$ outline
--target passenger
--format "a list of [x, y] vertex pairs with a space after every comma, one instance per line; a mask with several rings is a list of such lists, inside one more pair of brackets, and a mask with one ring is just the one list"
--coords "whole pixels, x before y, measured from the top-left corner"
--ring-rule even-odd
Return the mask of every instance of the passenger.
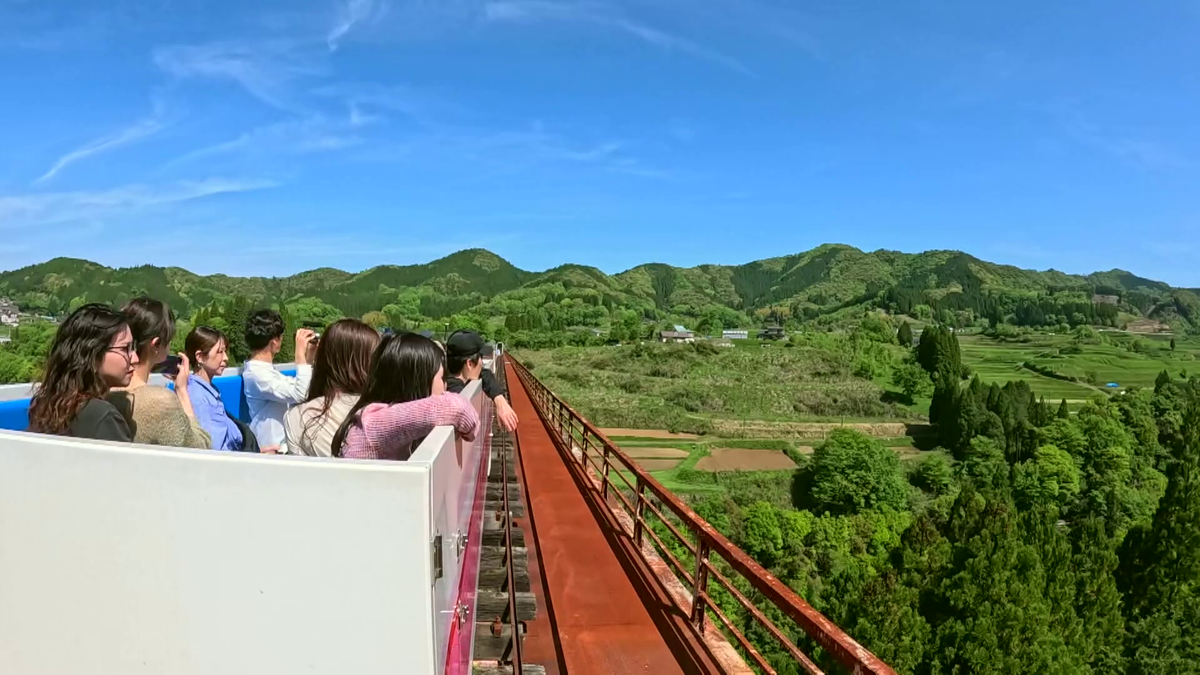
[[187, 386], [190, 371], [188, 357], [181, 353], [173, 371], [163, 373], [174, 382], [174, 391], [158, 386], [148, 386], [152, 369], [168, 360], [170, 343], [175, 333], [175, 318], [167, 304], [144, 296], [127, 302], [122, 308], [138, 352], [138, 362], [128, 386], [118, 388], [114, 387], [107, 397], [115, 406], [127, 405], [131, 416], [134, 442], [155, 445], [204, 449], [210, 448], [210, 436], [197, 423]]
[[263, 308], [250, 316], [245, 327], [245, 341], [252, 354], [243, 366], [243, 386], [251, 417], [250, 427], [265, 453], [287, 452], [283, 420], [289, 407], [306, 401], [312, 374], [311, 359], [315, 349], [315, 332], [303, 327], [296, 332], [295, 360], [297, 369], [295, 377], [282, 374], [273, 367], [274, 357], [280, 351], [285, 327], [279, 312]]
[[379, 333], [368, 325], [356, 319], [342, 319], [330, 325], [318, 344], [307, 402], [290, 409], [284, 417], [285, 439], [289, 452], [310, 456], [330, 457], [333, 438], [365, 389], [370, 372], [372, 354], [381, 341]]
[[443, 353], [432, 340], [411, 332], [384, 337], [372, 357], [372, 366], [366, 389], [333, 438], [332, 447], [334, 457], [405, 460], [411, 456], [413, 443], [441, 425], [453, 425], [466, 441], [473, 440], [479, 423], [478, 415], [469, 402], [459, 396], [445, 393], [443, 377]]
[[30, 423], [29, 430], [33, 432], [103, 440], [132, 441], [132, 434], [127, 416], [105, 398], [111, 388], [128, 386], [139, 362], [136, 346], [124, 315], [103, 304], [86, 304], [74, 311], [57, 330], [47, 358], [43, 376], [32, 397], [28, 412]]
[[471, 380], [480, 379], [485, 394], [493, 400], [497, 418], [503, 428], [511, 433], [515, 430], [519, 420], [504, 394], [504, 390], [491, 371], [483, 366], [483, 359], [487, 346], [479, 334], [472, 331], [457, 331], [448, 338], [446, 345], [447, 369], [446, 390], [453, 393], [460, 393]]
[[199, 326], [191, 330], [185, 340], [185, 352], [190, 358], [192, 372], [188, 380], [187, 387], [199, 425], [211, 436], [210, 449], [222, 451], [245, 451], [258, 452], [258, 447], [248, 427], [240, 424], [228, 414], [218, 389], [214, 386], [213, 379], [221, 375], [227, 364], [227, 338], [218, 330], [205, 326]]

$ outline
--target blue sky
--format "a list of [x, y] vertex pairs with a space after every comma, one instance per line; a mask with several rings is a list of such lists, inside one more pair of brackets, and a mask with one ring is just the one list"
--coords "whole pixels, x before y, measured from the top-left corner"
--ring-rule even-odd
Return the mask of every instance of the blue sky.
[[996, 262], [1080, 272], [1119, 267], [1179, 285], [1200, 286], [1200, 8], [1197, 2], [1000, 3], [844, 1], [812, 3], [754, 0], [345, 0], [232, 2], [225, 0], [0, 0], [0, 268], [10, 269], [65, 254], [113, 265], [179, 265], [201, 273], [286, 274], [326, 265], [354, 271], [378, 264], [423, 262], [472, 245], [489, 248], [528, 270], [577, 261], [614, 273], [640, 263], [738, 263], [835, 242], [908, 251], [955, 247]]

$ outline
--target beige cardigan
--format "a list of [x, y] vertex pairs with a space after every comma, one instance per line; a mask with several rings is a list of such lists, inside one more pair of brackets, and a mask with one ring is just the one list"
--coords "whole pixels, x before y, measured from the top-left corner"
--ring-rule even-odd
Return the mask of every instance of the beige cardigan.
[[126, 397], [132, 410], [131, 425], [134, 443], [203, 449], [211, 448], [210, 435], [200, 427], [195, 419], [188, 416], [175, 393], [164, 386], [152, 386], [143, 384], [130, 389], [110, 392], [109, 398]]

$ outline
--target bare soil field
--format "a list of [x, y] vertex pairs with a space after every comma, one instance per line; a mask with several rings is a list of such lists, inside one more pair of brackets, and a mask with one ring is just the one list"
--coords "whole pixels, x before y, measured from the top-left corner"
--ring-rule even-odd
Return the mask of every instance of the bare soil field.
[[624, 453], [634, 459], [657, 458], [675, 458], [682, 459], [688, 457], [690, 453], [688, 451], [676, 448], [633, 447], [621, 448]]
[[782, 452], [777, 450], [768, 450], [729, 448], [714, 448], [710, 455], [700, 459], [696, 466], [697, 470], [714, 472], [739, 470], [744, 471], [767, 470], [784, 470], [797, 468], [796, 464]]
[[609, 437], [628, 437], [645, 438], [668, 439], [695, 439], [699, 437], [696, 434], [684, 433], [675, 433], [665, 430], [652, 430], [620, 428], [602, 428], [600, 431]]
[[678, 459], [637, 459], [637, 464], [643, 469], [647, 471], [657, 471], [673, 469], [682, 461]]

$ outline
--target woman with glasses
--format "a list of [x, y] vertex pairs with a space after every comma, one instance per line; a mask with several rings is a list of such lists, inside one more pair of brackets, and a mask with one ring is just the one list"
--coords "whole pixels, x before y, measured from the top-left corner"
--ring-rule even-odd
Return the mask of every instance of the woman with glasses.
[[88, 304], [77, 309], [60, 326], [51, 345], [42, 377], [31, 400], [29, 410], [30, 432], [106, 440], [131, 441], [132, 435], [127, 417], [105, 398], [111, 388], [128, 386], [139, 362], [136, 344], [124, 315], [103, 304]]
[[[147, 297], [139, 297], [128, 302], [121, 309], [128, 323], [138, 354], [138, 361], [129, 384], [110, 393], [107, 400], [119, 406], [127, 404], [132, 422], [134, 442], [155, 445], [207, 449], [211, 442], [209, 435], [197, 422], [188, 391], [189, 366], [188, 357], [182, 353], [169, 360], [169, 346], [175, 334], [175, 316], [166, 303]], [[150, 373], [161, 366], [163, 375], [173, 381], [174, 391], [162, 386], [149, 386]]]

